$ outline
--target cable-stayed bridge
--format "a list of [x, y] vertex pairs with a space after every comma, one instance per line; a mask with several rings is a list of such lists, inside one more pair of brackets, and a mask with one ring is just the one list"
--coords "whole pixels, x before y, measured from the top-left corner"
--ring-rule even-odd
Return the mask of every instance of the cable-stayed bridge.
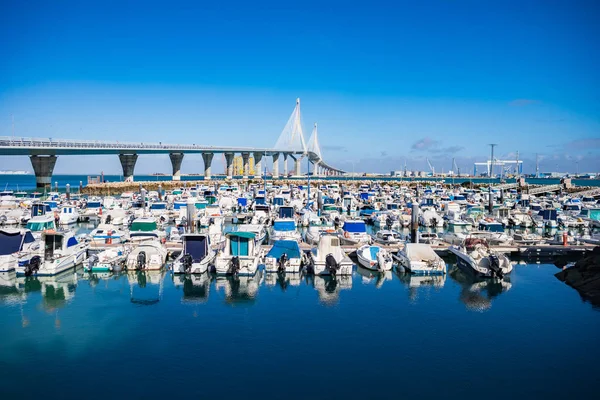
[[274, 147], [268, 148], [213, 146], [155, 143], [140, 143], [113, 141], [72, 140], [44, 138], [0, 137], [0, 155], [29, 155], [35, 174], [37, 187], [50, 187], [52, 175], [58, 156], [75, 155], [104, 155], [113, 154], [118, 155], [123, 171], [123, 176], [126, 181], [133, 181], [135, 165], [139, 156], [149, 154], [169, 154], [172, 165], [173, 179], [179, 181], [181, 166], [185, 154], [201, 153], [204, 161], [204, 179], [211, 179], [211, 165], [215, 154], [223, 154], [226, 162], [226, 174], [228, 179], [233, 179], [233, 162], [235, 154], [241, 154], [244, 173], [243, 178], [249, 178], [249, 158], [253, 156], [257, 175], [261, 174], [263, 157], [272, 157], [272, 178], [279, 178], [279, 158], [283, 156], [283, 177], [288, 177], [288, 157], [294, 161], [294, 169], [292, 175], [301, 176], [301, 160], [306, 156], [313, 166], [313, 175], [322, 176], [342, 175], [345, 171], [332, 167], [323, 160], [317, 136], [317, 125], [315, 124], [311, 137], [305, 142], [301, 119], [300, 100], [297, 99], [295, 107]]

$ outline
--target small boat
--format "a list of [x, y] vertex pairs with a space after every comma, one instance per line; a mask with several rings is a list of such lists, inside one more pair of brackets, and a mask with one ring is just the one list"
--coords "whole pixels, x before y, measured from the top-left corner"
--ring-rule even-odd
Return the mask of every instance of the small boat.
[[295, 240], [299, 242], [301, 239], [301, 235], [297, 228], [295, 219], [291, 218], [278, 218], [274, 220], [273, 225], [270, 229], [269, 234], [269, 238], [272, 244], [273, 243], [279, 240]]
[[89, 257], [86, 264], [84, 262], [84, 272], [116, 272], [120, 271], [125, 263], [130, 250], [130, 248], [123, 246], [116, 247], [108, 248], [107, 249]]
[[385, 245], [394, 245], [400, 243], [401, 239], [401, 235], [397, 231], [389, 230], [379, 230], [373, 237], [373, 241], [380, 244]]
[[494, 277], [501, 278], [508, 274], [512, 271], [513, 267], [508, 258], [503, 254], [494, 251], [490, 249], [487, 240], [480, 238], [467, 238], [463, 244], [459, 246], [453, 246], [449, 247], [449, 251], [456, 255], [458, 267], [465, 272], [477, 277], [491, 278]]
[[414, 274], [425, 275], [431, 275], [446, 274], [446, 264], [434, 251], [429, 244], [421, 243], [406, 243], [403, 249], [399, 251], [394, 258], [398, 261], [399, 265], [403, 267], [410, 272]]
[[127, 257], [126, 265], [128, 270], [160, 270], [166, 262], [168, 253], [166, 249], [157, 238], [150, 236], [146, 237], [135, 237], [134, 247]]
[[215, 270], [217, 274], [250, 275], [254, 275], [258, 269], [259, 261], [262, 257], [262, 250], [257, 240], [256, 233], [252, 232], [230, 232], [225, 235], [225, 243], [223, 247], [217, 255], [215, 263]]
[[304, 241], [309, 244], [313, 245], [317, 245], [320, 239], [323, 234], [332, 233], [336, 233], [332, 226], [309, 226], [305, 234]]
[[366, 225], [364, 221], [360, 220], [346, 220], [341, 230], [340, 234], [341, 243], [345, 245], [371, 244], [371, 239], [370, 235], [366, 232]]
[[182, 235], [183, 245], [183, 249], [180, 255], [173, 263], [173, 272], [176, 274], [190, 273], [195, 274], [199, 274], [207, 272], [210, 265], [211, 265], [215, 262], [216, 252], [210, 247], [210, 238], [208, 234], [201, 233], [197, 234], [186, 234]]
[[119, 244], [127, 241], [127, 234], [119, 229], [115, 226], [111, 224], [99, 224], [95, 229], [90, 232], [89, 236], [91, 241], [99, 243], [112, 244]]
[[370, 270], [383, 272], [384, 271], [390, 271], [393, 266], [393, 259], [388, 251], [378, 246], [363, 245], [356, 252], [357, 257], [359, 264], [365, 268]]
[[23, 265], [28, 263], [34, 255], [33, 253], [39, 249], [39, 242], [37, 242], [29, 230], [19, 229], [2, 229], [0, 232], [0, 272], [8, 272], [16, 270], [19, 264]]
[[79, 213], [76, 207], [72, 205], [66, 205], [61, 208], [59, 219], [59, 225], [68, 225], [77, 223], [80, 217]]
[[301, 250], [297, 241], [291, 240], [279, 240], [274, 243], [272, 247], [265, 257], [265, 268], [266, 272], [279, 272], [296, 273], [300, 272], [301, 267], [303, 263]]
[[345, 253], [341, 247], [340, 242], [340, 238], [336, 235], [322, 235], [317, 246], [318, 247], [312, 249], [310, 254], [311, 258], [310, 263], [315, 275], [351, 275], [353, 263], [349, 257]]
[[76, 238], [72, 231], [45, 231], [42, 235], [41, 241], [44, 245], [43, 253], [40, 252], [37, 256], [32, 257], [28, 264], [20, 265], [17, 269], [17, 275], [55, 275], [67, 270], [84, 261], [87, 257], [87, 243], [80, 243]]

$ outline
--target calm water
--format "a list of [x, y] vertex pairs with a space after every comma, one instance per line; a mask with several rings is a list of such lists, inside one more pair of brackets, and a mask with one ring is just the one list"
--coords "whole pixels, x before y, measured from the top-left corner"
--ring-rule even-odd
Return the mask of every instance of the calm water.
[[[35, 176], [32, 174], [28, 175], [0, 175], [0, 190], [7, 188], [11, 190], [31, 190], [36, 189]], [[63, 190], [67, 183], [70, 185], [73, 191], [76, 191], [81, 181], [85, 187], [87, 180], [87, 175], [55, 175], [52, 179], [52, 189], [58, 183], [59, 188]], [[136, 175], [134, 180], [141, 181], [172, 181], [171, 176]], [[471, 179], [455, 179], [454, 183], [472, 182], [476, 184], [499, 183], [500, 179], [476, 178]], [[573, 179], [573, 184], [577, 186], [600, 186], [600, 180], [580, 179]], [[560, 183], [560, 179], [538, 179], [528, 178], [527, 182], [531, 184], [543, 184], [550, 185]], [[411, 179], [404, 179], [385, 177], [380, 178], [369, 178], [367, 179], [390, 182], [409, 182]], [[118, 182], [123, 180], [122, 176], [116, 175], [104, 175], [105, 180], [109, 182]], [[182, 181], [190, 181], [201, 180], [203, 176], [181, 176]], [[326, 179], [354, 181], [362, 178], [340, 177], [331, 177]], [[427, 181], [442, 180], [441, 178], [415, 178], [415, 181]], [[213, 180], [223, 180], [225, 176], [213, 176]], [[445, 183], [452, 183], [452, 178], [444, 178]], [[507, 182], [513, 182], [513, 180], [507, 180]], [[299, 179], [299, 181], [304, 181], [304, 179]]]
[[265, 276], [260, 274], [255, 278], [175, 277], [168, 272], [148, 274], [89, 275], [79, 271], [52, 278], [6, 278], [0, 289], [0, 361], [3, 398], [177, 398], [181, 396], [201, 398], [271, 398], [275, 399], [400, 398], [582, 398], [591, 392], [600, 350], [596, 340], [600, 327], [600, 313], [552, 275], [559, 270], [552, 264], [517, 265], [508, 282], [475, 282], [455, 273], [437, 279], [412, 277], [394, 272], [379, 276], [358, 268], [352, 277], [327, 280], [322, 278]]

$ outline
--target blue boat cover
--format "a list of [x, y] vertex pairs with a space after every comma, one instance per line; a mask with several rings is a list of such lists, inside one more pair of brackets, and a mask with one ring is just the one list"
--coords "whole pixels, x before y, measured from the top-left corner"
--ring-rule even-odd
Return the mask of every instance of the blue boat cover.
[[247, 206], [247, 199], [245, 197], [241, 197], [237, 199], [238, 206], [239, 205], [243, 207]]
[[275, 221], [273, 226], [274, 230], [279, 231], [293, 231], [296, 229], [294, 221]]
[[68, 239], [67, 243], [67, 247], [71, 247], [77, 245], [78, 243], [75, 237], [72, 236]]
[[362, 233], [366, 232], [366, 226], [364, 222], [360, 221], [348, 221], [344, 223], [343, 228], [344, 231], [352, 233]]
[[372, 260], [376, 260], [378, 252], [379, 252], [380, 248], [376, 246], [371, 246], [370, 249], [370, 255]]
[[198, 262], [202, 261], [205, 257], [207, 253], [208, 247], [208, 242], [206, 236], [184, 236], [184, 241], [185, 249], [183, 253], [192, 255], [193, 262]]
[[2, 231], [0, 231], [0, 255], [9, 255], [20, 251], [21, 249], [22, 235], [18, 232], [11, 233]]
[[284, 252], [289, 258], [301, 258], [301, 251], [299, 245], [296, 241], [290, 240], [279, 240], [274, 243], [270, 251], [268, 252], [267, 257], [273, 257], [279, 259]]

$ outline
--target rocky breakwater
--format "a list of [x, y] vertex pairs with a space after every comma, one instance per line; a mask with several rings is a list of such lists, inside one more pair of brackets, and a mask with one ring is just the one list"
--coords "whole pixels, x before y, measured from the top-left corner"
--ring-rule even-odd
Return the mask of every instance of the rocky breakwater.
[[563, 270], [555, 274], [558, 279], [577, 290], [584, 301], [589, 301], [595, 307], [600, 307], [600, 246], [597, 246], [588, 254], [573, 265], [563, 267]]

